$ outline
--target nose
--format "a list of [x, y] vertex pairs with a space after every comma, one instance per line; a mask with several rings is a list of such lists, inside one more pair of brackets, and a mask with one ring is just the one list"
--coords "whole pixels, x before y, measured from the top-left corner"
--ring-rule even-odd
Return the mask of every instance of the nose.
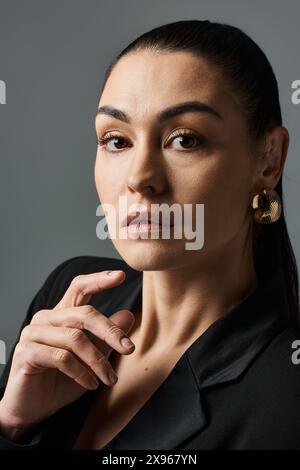
[[165, 175], [163, 158], [161, 152], [147, 141], [138, 147], [136, 147], [136, 151], [132, 159], [132, 163], [128, 172], [127, 183], [128, 188], [132, 191], [141, 193], [145, 195], [152, 195], [159, 194], [164, 191], [166, 184], [166, 175]]

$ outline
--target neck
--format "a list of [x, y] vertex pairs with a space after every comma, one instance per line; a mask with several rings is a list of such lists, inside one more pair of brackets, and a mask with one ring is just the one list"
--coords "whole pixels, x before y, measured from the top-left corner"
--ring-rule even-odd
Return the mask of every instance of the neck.
[[143, 271], [142, 303], [137, 311], [135, 324], [132, 331], [137, 353], [141, 355], [158, 352], [186, 348], [210, 326], [213, 322], [240, 302], [256, 287], [257, 281], [251, 252], [242, 256], [230, 249], [223, 247], [222, 252], [203, 262], [193, 263], [171, 269], [159, 271]]

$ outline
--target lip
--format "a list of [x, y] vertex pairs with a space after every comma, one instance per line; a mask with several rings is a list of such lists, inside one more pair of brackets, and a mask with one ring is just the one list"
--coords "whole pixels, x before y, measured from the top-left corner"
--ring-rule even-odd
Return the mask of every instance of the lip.
[[162, 230], [162, 225], [156, 224], [145, 223], [141, 222], [142, 223], [133, 223], [126, 227], [126, 230], [130, 233], [134, 234], [153, 233], [160, 233]]
[[[123, 219], [121, 226], [122, 228], [130, 225], [134, 225], [139, 223], [142, 224], [148, 224], [160, 226], [162, 227], [164, 225], [162, 222], [162, 213], [160, 212], [156, 216], [154, 212], [148, 211], [136, 211], [135, 213], [129, 214]], [[174, 226], [174, 214], [172, 211], [170, 214], [170, 222], [166, 225], [170, 226]], [[154, 222], [158, 219], [159, 223]]]

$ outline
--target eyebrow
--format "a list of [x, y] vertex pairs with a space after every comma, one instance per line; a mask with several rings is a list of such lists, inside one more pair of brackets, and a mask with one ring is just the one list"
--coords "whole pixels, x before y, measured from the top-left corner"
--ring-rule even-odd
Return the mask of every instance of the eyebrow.
[[[189, 112], [205, 112], [222, 119], [221, 115], [213, 108], [207, 104], [199, 101], [191, 101], [177, 104], [169, 107], [165, 109], [158, 114], [158, 122], [162, 123], [163, 122], [179, 115]], [[96, 115], [96, 117], [101, 114], [106, 115], [130, 124], [131, 120], [125, 112], [121, 110], [108, 105], [105, 105], [98, 108]]]

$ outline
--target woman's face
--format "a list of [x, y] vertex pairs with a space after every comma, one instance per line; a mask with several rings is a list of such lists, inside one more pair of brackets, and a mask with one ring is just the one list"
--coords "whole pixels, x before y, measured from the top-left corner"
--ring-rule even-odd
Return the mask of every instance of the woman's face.
[[[186, 243], [192, 241], [184, 237], [177, 239], [173, 237], [156, 239], [128, 236], [122, 240], [117, 232], [112, 241], [123, 259], [136, 270], [155, 270], [170, 269], [194, 263], [209, 263], [220, 262], [220, 256], [230, 256], [233, 246], [242, 241], [249, 227], [251, 216], [250, 212], [254, 186], [255, 160], [244, 114], [235, 95], [225, 83], [218, 70], [204, 59], [200, 59], [187, 52], [157, 52], [144, 50], [130, 54], [119, 60], [107, 81], [100, 99], [99, 107], [108, 106], [119, 110], [126, 114], [128, 122], [120, 119], [120, 115], [101, 112], [96, 115], [96, 130], [98, 139], [110, 139], [98, 147], [95, 165], [95, 181], [100, 202], [115, 208], [117, 214], [121, 196], [125, 196], [128, 212], [134, 204], [143, 204], [149, 211], [152, 204], [166, 204], [170, 207], [175, 203], [183, 209], [185, 203], [193, 208], [193, 229], [196, 229], [196, 204], [204, 204], [204, 228], [201, 223], [204, 236], [204, 244], [201, 249], [186, 249]], [[204, 103], [195, 110], [171, 113], [163, 119], [158, 118], [163, 111], [187, 102]], [[111, 216], [107, 214], [106, 219], [110, 234], [112, 226]]]

